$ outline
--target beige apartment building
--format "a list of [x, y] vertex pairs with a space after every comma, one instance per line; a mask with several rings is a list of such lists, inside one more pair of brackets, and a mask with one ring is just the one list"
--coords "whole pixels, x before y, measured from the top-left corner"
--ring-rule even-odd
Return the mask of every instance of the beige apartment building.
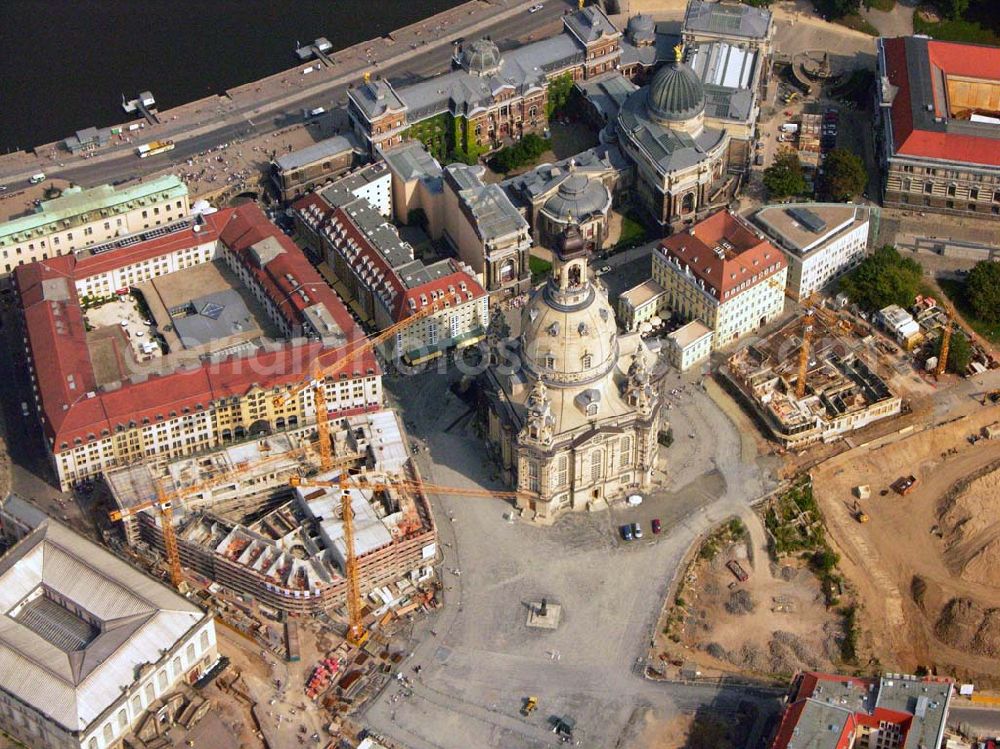
[[0, 224], [0, 275], [5, 276], [18, 266], [62, 255], [109, 241], [115, 238], [165, 225], [189, 214], [188, 188], [179, 177], [170, 175], [118, 188], [105, 184], [94, 188], [68, 187], [59, 197], [42, 201], [34, 212]]
[[699, 319], [714, 332], [712, 351], [722, 348], [758, 329], [777, 317], [783, 309], [788, 264], [784, 254], [759, 234], [743, 219], [726, 211], [720, 211], [687, 230], [664, 239], [653, 253], [653, 280], [664, 289], [663, 306], [685, 320]]

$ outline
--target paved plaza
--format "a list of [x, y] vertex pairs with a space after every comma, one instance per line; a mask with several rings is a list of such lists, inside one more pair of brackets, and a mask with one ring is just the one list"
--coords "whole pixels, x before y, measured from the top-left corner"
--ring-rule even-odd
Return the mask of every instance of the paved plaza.
[[[368, 710], [366, 718], [373, 728], [413, 747], [543, 747], [558, 743], [551, 731], [552, 718], [568, 715], [578, 722], [575, 737], [586, 747], [630, 746], [641, 724], [701, 708], [733, 716], [741, 702], [756, 702], [761, 709], [757, 729], [777, 706], [777, 701], [739, 688], [650, 682], [640, 676], [650, 634], [671, 580], [686, 550], [699, 534], [730, 515], [747, 513], [748, 503], [768, 489], [755, 462], [742, 462], [739, 433], [703, 390], [670, 374], [667, 389], [685, 388], [668, 400], [676, 442], [667, 452], [668, 475], [661, 488], [638, 507], [615, 506], [609, 511], [571, 515], [546, 528], [506, 520], [512, 506], [499, 500], [446, 497], [433, 501], [444, 553], [445, 609], [415, 629], [404, 671], [414, 678], [413, 666], [420, 665], [411, 696], [395, 698], [391, 687]], [[496, 486], [467, 405], [447, 390], [447, 375], [425, 374], [406, 380], [391, 378], [388, 388], [405, 406], [426, 479], [448, 486]], [[542, 598], [561, 607], [559, 628], [549, 631], [525, 626], [530, 607]], [[642, 541], [622, 542], [616, 529], [625, 522], [641, 522], [646, 532]], [[519, 715], [522, 700], [530, 694], [539, 697], [539, 709], [529, 717]], [[651, 517], [661, 518], [664, 531], [656, 537], [650, 533]]]

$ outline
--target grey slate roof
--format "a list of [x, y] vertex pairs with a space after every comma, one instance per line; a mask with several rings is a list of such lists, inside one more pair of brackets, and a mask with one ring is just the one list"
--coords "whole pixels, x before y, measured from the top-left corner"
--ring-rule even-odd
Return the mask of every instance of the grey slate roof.
[[371, 119], [382, 115], [389, 111], [402, 111], [406, 109], [406, 105], [389, 82], [379, 77], [368, 81], [357, 87], [350, 89], [348, 93], [352, 101]]
[[441, 177], [442, 167], [426, 149], [422, 142], [415, 141], [409, 141], [381, 153], [382, 157], [392, 171], [405, 181], [410, 181], [415, 179]]
[[401, 239], [395, 228], [365, 199], [356, 197], [353, 201], [341, 206], [352, 222], [394, 269], [414, 260], [413, 247]]
[[619, 31], [600, 7], [596, 5], [590, 5], [564, 18], [564, 23], [569, 31], [585, 44], [595, 42], [604, 37], [609, 38], [620, 35]]
[[[49, 589], [54, 605], [59, 597], [72, 602], [103, 626], [80, 650], [67, 651], [51, 627], [59, 623], [50, 618], [46, 624], [40, 618], [57, 612], [51, 607], [38, 607], [23, 619], [10, 615], [0, 616], [0, 689], [35, 708], [69, 731], [86, 731], [121, 695], [122, 686], [134, 684], [140, 665], [160, 662], [164, 651], [173, 647], [210, 616], [164, 585], [47, 516], [13, 493], [3, 500], [1, 510], [6, 521], [31, 530], [0, 558], [0, 610], [10, 614], [31, 597]], [[56, 603], [63, 617], [80, 618]]]
[[574, 171], [582, 174], [599, 175], [612, 171], [622, 172], [630, 168], [629, 162], [616, 146], [600, 146], [583, 152], [567, 159], [551, 164], [543, 164], [530, 171], [509, 179], [501, 183], [507, 192], [516, 196], [523, 195], [532, 199], [549, 192], [561, 183], [570, 173], [570, 162], [572, 162]]
[[619, 110], [626, 100], [638, 87], [617, 71], [609, 71], [592, 78], [578, 82], [576, 86], [601, 115], [605, 122], [612, 121], [616, 118]]
[[652, 119], [647, 111], [647, 92], [644, 88], [630, 96], [619, 114], [618, 129], [620, 137], [629, 139], [648, 156], [660, 171], [664, 173], [693, 166], [705, 159], [707, 152], [720, 143], [725, 137], [725, 131], [707, 128], [694, 138], [685, 133], [673, 131]]
[[306, 147], [281, 156], [276, 159], [275, 163], [281, 171], [290, 171], [319, 161], [346, 153], [356, 149], [354, 143], [346, 137], [339, 135], [318, 142]]
[[714, 2], [707, 0], [690, 0], [686, 11], [683, 28], [686, 33], [721, 35], [751, 39], [765, 39], [770, 31], [772, 15], [769, 10], [741, 4]]
[[239, 292], [232, 288], [190, 300], [188, 314], [171, 315], [171, 321], [179, 338], [185, 347], [196, 347], [229, 336], [256, 328], [256, 323]]
[[496, 93], [505, 88], [512, 88], [520, 95], [542, 87], [547, 73], [568, 67], [583, 60], [583, 52], [568, 34], [561, 34], [506, 52], [499, 70], [495, 75], [478, 76], [461, 69], [401, 88], [397, 94], [408, 108], [408, 118], [414, 122], [448, 110], [453, 114], [467, 116], [488, 106]]
[[650, 114], [663, 120], [674, 121], [688, 120], [705, 110], [705, 93], [703, 85], [696, 73], [687, 65], [682, 62], [674, 62], [658, 70], [647, 88], [647, 104]]
[[507, 237], [522, 231], [527, 232], [528, 225], [525, 219], [512, 203], [502, 188], [496, 184], [484, 185], [480, 178], [481, 167], [469, 167], [459, 164], [453, 164], [445, 168], [445, 179], [455, 190], [463, 207], [480, 239], [486, 242]]
[[592, 179], [583, 173], [576, 172], [574, 167], [563, 179], [557, 191], [544, 204], [543, 211], [557, 220], [564, 221], [572, 219], [586, 220], [597, 214], [602, 214], [610, 208], [611, 195], [600, 179]]

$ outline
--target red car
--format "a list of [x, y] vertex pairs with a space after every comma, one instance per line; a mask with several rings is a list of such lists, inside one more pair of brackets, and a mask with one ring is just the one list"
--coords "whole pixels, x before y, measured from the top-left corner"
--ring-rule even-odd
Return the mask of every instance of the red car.
[[659, 534], [661, 530], [661, 524], [660, 519], [654, 518], [651, 523], [652, 533], [655, 534]]

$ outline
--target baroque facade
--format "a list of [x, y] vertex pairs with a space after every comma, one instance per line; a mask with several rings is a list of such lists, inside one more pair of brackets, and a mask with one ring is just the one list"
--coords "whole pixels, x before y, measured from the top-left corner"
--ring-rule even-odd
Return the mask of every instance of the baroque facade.
[[658, 453], [657, 436], [661, 426], [661, 405], [651, 379], [651, 356], [638, 334], [619, 335], [605, 290], [589, 274], [588, 261], [593, 245], [585, 240], [578, 227], [568, 227], [553, 254], [553, 266], [548, 283], [536, 290], [522, 312], [520, 336], [500, 342], [496, 325], [491, 340], [494, 365], [484, 373], [482, 382], [488, 441], [500, 463], [505, 479], [523, 493], [518, 506], [533, 520], [549, 524], [564, 512], [605, 506], [607, 500], [650, 487]]

